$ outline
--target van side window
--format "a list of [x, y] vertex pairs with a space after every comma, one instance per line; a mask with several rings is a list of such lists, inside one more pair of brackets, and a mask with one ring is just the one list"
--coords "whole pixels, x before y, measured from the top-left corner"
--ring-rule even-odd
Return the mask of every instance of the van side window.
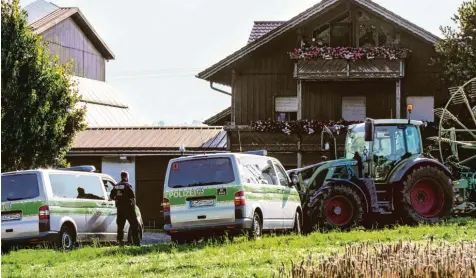
[[104, 200], [105, 196], [103, 188], [103, 185], [98, 176], [93, 176], [70, 174], [49, 174], [53, 194], [57, 197], [63, 198], [80, 199], [87, 199]]
[[284, 170], [279, 164], [275, 162], [274, 164], [275, 164], [277, 170], [277, 174], [280, 184], [280, 185], [285, 186], [289, 186], [290, 184], [289, 178]]
[[49, 174], [50, 181], [52, 189], [54, 196], [62, 198], [77, 198], [77, 180], [76, 175], [68, 174]]
[[77, 198], [80, 199], [93, 199], [104, 200], [105, 198], [104, 187], [98, 176], [80, 175], [78, 178], [78, 187], [77, 189], [78, 193]]
[[259, 157], [255, 158], [249, 157], [239, 157], [244, 170], [245, 177], [249, 183], [263, 184], [278, 185], [278, 179], [271, 160], [264, 157]]
[[110, 180], [104, 179], [103, 178], [103, 183], [106, 191], [108, 195], [109, 195], [113, 188], [115, 184]]

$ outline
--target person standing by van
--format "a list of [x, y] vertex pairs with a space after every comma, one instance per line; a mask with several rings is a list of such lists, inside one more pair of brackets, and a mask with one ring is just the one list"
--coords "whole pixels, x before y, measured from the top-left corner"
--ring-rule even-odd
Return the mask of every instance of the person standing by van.
[[135, 200], [135, 195], [132, 186], [129, 182], [129, 174], [125, 171], [121, 171], [121, 181], [113, 187], [110, 195], [110, 199], [114, 200], [116, 204], [117, 212], [117, 240], [119, 245], [123, 245], [124, 229], [126, 219], [129, 222], [130, 226], [129, 232], [131, 233], [132, 244], [138, 246], [140, 245], [139, 232], [138, 230], [139, 224], [137, 220], [137, 216], [135, 210], [136, 201]]

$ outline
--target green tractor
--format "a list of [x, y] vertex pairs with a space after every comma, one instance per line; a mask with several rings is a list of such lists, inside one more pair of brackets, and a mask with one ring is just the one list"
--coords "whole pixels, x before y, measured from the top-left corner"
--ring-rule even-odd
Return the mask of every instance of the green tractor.
[[[448, 168], [437, 160], [424, 156], [420, 127], [424, 122], [407, 119], [367, 119], [364, 123], [348, 126], [345, 147], [345, 157], [337, 160], [325, 161], [303, 168], [288, 171], [295, 185], [300, 189], [304, 215], [304, 229], [309, 232], [317, 226], [323, 229], [336, 229], [347, 230], [353, 227], [368, 224], [382, 216], [386, 219], [399, 219], [406, 223], [436, 223], [450, 216], [453, 206], [452, 174]], [[323, 129], [329, 131], [328, 127]]]

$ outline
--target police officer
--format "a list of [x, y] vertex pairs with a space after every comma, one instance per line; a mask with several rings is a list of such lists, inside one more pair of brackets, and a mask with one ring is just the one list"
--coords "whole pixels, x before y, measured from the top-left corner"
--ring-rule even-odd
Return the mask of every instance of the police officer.
[[124, 229], [126, 219], [129, 222], [130, 226], [129, 232], [131, 233], [132, 244], [138, 246], [140, 245], [139, 232], [139, 222], [138, 224], [135, 208], [136, 201], [135, 200], [135, 195], [133, 191], [132, 186], [129, 182], [129, 174], [125, 171], [121, 171], [121, 181], [113, 187], [110, 195], [110, 199], [115, 200], [117, 211], [117, 240], [119, 245], [123, 245]]

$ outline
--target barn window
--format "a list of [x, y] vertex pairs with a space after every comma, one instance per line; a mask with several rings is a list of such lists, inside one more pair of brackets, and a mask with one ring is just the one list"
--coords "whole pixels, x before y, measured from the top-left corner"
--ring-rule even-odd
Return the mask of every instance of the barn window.
[[351, 22], [350, 18], [349, 13], [345, 13], [330, 22], [319, 27], [314, 30], [313, 35], [313, 40], [317, 42], [318, 45], [323, 46], [330, 46], [334, 47], [341, 46], [350, 46], [351, 42]]
[[293, 121], [297, 120], [298, 102], [298, 101], [297, 97], [276, 97], [275, 100], [275, 112], [276, 120], [279, 121]]
[[383, 24], [372, 18], [366, 13], [359, 10], [357, 13], [358, 35], [358, 45], [361, 47], [369, 47], [389, 45], [393, 43], [392, 38], [390, 27]]
[[413, 106], [413, 110], [411, 116], [412, 119], [433, 122], [434, 120], [434, 111], [433, 113], [434, 105], [434, 97], [432, 96], [411, 96], [406, 98], [407, 105], [411, 105]]
[[352, 97], [343, 97], [342, 100], [342, 118], [347, 121], [360, 121], [365, 120], [366, 116], [366, 99], [367, 98], [358, 96]]

